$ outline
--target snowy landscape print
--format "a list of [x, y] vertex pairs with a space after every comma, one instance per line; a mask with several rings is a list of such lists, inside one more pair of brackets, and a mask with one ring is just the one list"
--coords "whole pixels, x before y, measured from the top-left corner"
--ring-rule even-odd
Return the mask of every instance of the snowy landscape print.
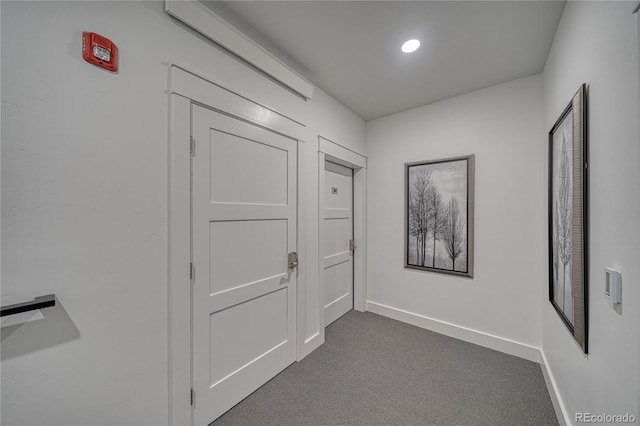
[[407, 234], [406, 260], [407, 266], [442, 271], [465, 273], [469, 272], [468, 267], [468, 205], [469, 157], [460, 159], [444, 160], [428, 163], [407, 165]]
[[558, 308], [562, 311], [567, 320], [573, 325], [574, 319], [574, 302], [572, 288], [572, 278], [571, 262], [572, 250], [572, 168], [572, 129], [573, 115], [571, 110], [565, 117], [553, 135], [551, 200], [552, 228], [551, 240], [552, 244], [552, 268], [553, 300]]

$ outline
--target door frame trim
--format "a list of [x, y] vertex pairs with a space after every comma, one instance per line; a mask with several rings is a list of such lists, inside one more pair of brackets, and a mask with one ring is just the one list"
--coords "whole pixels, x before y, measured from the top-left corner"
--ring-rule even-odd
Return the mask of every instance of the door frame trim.
[[318, 242], [319, 246], [318, 257], [319, 266], [318, 270], [319, 276], [319, 310], [322, 338], [324, 342], [325, 317], [324, 312], [324, 272], [322, 254], [323, 234], [322, 229], [324, 220], [325, 160], [353, 169], [353, 215], [354, 239], [357, 246], [354, 255], [354, 270], [353, 285], [354, 309], [363, 312], [365, 311], [367, 277], [366, 276], [366, 173], [367, 161], [366, 157], [320, 135], [318, 139], [319, 147], [318, 157], [319, 189], [318, 217], [319, 235]]
[[[168, 188], [167, 295], [168, 325], [168, 417], [170, 425], [193, 425], [193, 409], [189, 392], [192, 387], [192, 296], [190, 275], [191, 271], [191, 130], [191, 105], [195, 103], [232, 117], [272, 131], [304, 143], [305, 126], [286, 112], [293, 110], [287, 98], [294, 95], [256, 90], [256, 96], [262, 100], [268, 100], [280, 106], [276, 109], [265, 106], [265, 102], [256, 101], [225, 88], [238, 83], [227, 80], [216, 82], [200, 76], [173, 63], [169, 67], [169, 95]], [[305, 306], [296, 299], [296, 323], [302, 315], [306, 315]], [[298, 219], [297, 247], [306, 244], [305, 234], [300, 232], [300, 223]], [[300, 336], [297, 336], [296, 352], [299, 351]], [[305, 285], [298, 274], [298, 287]], [[264, 88], [259, 82], [253, 87]], [[299, 217], [300, 200], [298, 196], [298, 213]], [[256, 80], [263, 79], [256, 73]], [[298, 195], [300, 194], [300, 186], [298, 181]]]
[[172, 92], [170, 96], [170, 120], [168, 164], [168, 183], [169, 189], [168, 208], [168, 308], [169, 390], [168, 394], [169, 424], [178, 425], [192, 425], [193, 421], [189, 390], [192, 386], [191, 357], [191, 285], [190, 281], [191, 265], [191, 159], [190, 148], [191, 126], [191, 99]]

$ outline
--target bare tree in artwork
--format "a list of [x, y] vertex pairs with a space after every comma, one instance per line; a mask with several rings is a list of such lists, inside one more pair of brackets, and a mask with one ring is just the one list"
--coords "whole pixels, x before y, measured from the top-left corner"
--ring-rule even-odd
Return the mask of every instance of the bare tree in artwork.
[[[473, 156], [469, 156], [425, 162], [407, 163], [405, 167], [406, 176], [405, 257], [405, 266], [409, 268], [431, 270], [438, 272], [472, 276], [473, 259], [468, 250], [472, 245], [469, 241], [468, 229], [469, 223], [468, 215], [473, 213], [473, 198], [469, 196], [470, 186], [469, 172], [473, 170]], [[449, 212], [454, 209], [454, 227], [448, 227]], [[451, 198], [455, 207], [447, 207]]]
[[444, 243], [445, 249], [449, 257], [452, 261], [452, 270], [455, 270], [455, 262], [462, 252], [464, 247], [464, 234], [465, 224], [461, 214], [458, 201], [452, 197], [446, 208], [444, 225], [442, 229], [442, 239]]
[[432, 267], [436, 267], [435, 263], [436, 259], [436, 241], [441, 240], [443, 235], [443, 230], [446, 222], [445, 213], [445, 208], [443, 204], [441, 194], [434, 185], [428, 193], [429, 220], [433, 243], [432, 262]]
[[416, 263], [420, 266], [424, 266], [426, 257], [426, 245], [427, 235], [429, 231], [429, 194], [434, 190], [430, 172], [421, 169], [416, 175], [410, 189], [409, 200], [410, 206], [409, 229], [410, 235], [416, 238]]
[[573, 299], [572, 295], [571, 282], [567, 282], [567, 268], [571, 260], [572, 248], [571, 223], [572, 205], [572, 196], [570, 168], [569, 154], [567, 148], [567, 138], [563, 134], [559, 163], [557, 190], [556, 213], [556, 242], [558, 258], [561, 264], [559, 266], [563, 274], [561, 285], [558, 279], [558, 303], [562, 308], [567, 318], [571, 320], [573, 316]]

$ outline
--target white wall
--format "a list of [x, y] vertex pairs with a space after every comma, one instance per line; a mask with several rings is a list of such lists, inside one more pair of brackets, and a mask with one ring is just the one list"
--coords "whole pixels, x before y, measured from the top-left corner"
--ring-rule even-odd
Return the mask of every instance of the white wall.
[[306, 112], [308, 125], [310, 132], [316, 141], [319, 135], [363, 156], [366, 152], [365, 145], [365, 122], [348, 109], [321, 90], [316, 87], [313, 98], [309, 102], [309, 107]]
[[[638, 415], [638, 339], [640, 324], [639, 308], [640, 296], [640, 227], [637, 222], [640, 217], [640, 166], [640, 149], [638, 125], [638, 55], [637, 18], [631, 14], [636, 2], [568, 2], [560, 23], [543, 73], [544, 91], [544, 125], [548, 132], [581, 83], [589, 84], [588, 109], [589, 133], [589, 209], [590, 215], [589, 236], [589, 356], [584, 356], [549, 303], [543, 304], [543, 350], [570, 420], [575, 423], [575, 414], [579, 412]], [[623, 302], [619, 312], [613, 309], [604, 298], [604, 269], [607, 265], [622, 270]]]
[[[41, 294], [56, 293], [59, 306], [28, 315], [32, 320], [20, 326], [2, 327], [2, 424], [162, 425], [168, 423], [167, 259], [168, 63], [176, 63], [212, 78], [221, 73], [243, 81], [250, 71], [209, 42], [165, 14], [162, 2], [2, 2], [2, 305], [25, 300]], [[364, 148], [364, 122], [319, 90], [307, 107], [309, 139], [301, 150], [304, 158], [317, 158], [317, 133], [326, 134], [358, 151]], [[87, 64], [81, 57], [81, 32], [90, 30], [111, 38], [120, 48], [120, 72], [116, 75]], [[309, 205], [301, 201], [302, 222], [309, 230], [308, 247], [317, 246], [317, 161], [302, 161], [300, 172]], [[317, 257], [308, 259], [309, 270], [315, 265], [317, 293]], [[306, 285], [304, 273], [298, 286]]]
[[[409, 321], [438, 331], [528, 357], [534, 357], [537, 350], [525, 346], [539, 347], [541, 340], [540, 300], [546, 292], [545, 223], [541, 208], [546, 202], [545, 170], [546, 138], [542, 123], [542, 100], [541, 75], [535, 75], [373, 121], [367, 123], [368, 185], [368, 309]], [[404, 163], [465, 155], [475, 154], [475, 249], [474, 278], [470, 279], [428, 272], [404, 269]], [[495, 336], [481, 336], [441, 322]], [[524, 352], [520, 353], [517, 345], [511, 345], [508, 340], [525, 344]]]

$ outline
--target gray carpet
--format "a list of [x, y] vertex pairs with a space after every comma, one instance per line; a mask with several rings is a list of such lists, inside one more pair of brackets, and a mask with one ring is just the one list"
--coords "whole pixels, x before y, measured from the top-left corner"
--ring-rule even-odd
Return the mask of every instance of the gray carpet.
[[213, 425], [495, 425], [558, 425], [557, 419], [538, 364], [455, 339], [374, 314], [351, 311], [326, 329], [326, 342], [302, 361], [292, 365], [218, 419]]

